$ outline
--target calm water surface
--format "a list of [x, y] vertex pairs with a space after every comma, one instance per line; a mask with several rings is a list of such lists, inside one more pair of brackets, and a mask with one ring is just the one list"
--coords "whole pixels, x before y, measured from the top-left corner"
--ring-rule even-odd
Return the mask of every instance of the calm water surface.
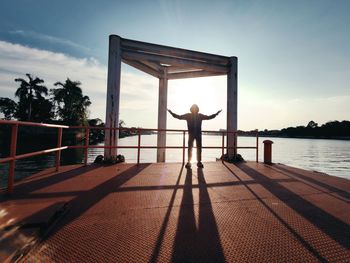
[[[259, 138], [259, 161], [263, 161], [263, 140], [269, 139], [273, 141], [272, 150], [272, 159], [274, 163], [280, 163], [309, 170], [312, 170], [350, 179], [350, 141], [338, 140], [310, 139], [276, 138], [265, 138]], [[16, 169], [15, 178], [18, 179], [25, 177], [37, 171], [53, 166], [55, 155], [50, 154], [22, 160], [16, 161]], [[80, 148], [62, 151], [62, 164], [83, 163], [83, 152]], [[182, 149], [167, 149], [166, 154], [166, 162], [182, 162]], [[221, 156], [221, 149], [203, 149], [203, 161], [214, 161]], [[221, 136], [203, 135], [203, 146], [221, 146]], [[141, 151], [141, 162], [156, 162], [156, 151], [153, 149], [145, 149]], [[124, 155], [127, 162], [136, 162], [137, 156], [137, 150], [133, 149], [120, 149], [119, 153]], [[167, 145], [172, 146], [182, 146], [182, 135], [176, 134], [167, 134]], [[250, 160], [254, 161], [256, 154], [255, 149], [239, 149], [238, 152], [242, 155], [245, 160]], [[238, 137], [238, 146], [255, 146], [256, 142], [255, 138], [249, 137]], [[156, 135], [143, 135], [141, 141], [141, 145], [156, 146]], [[122, 138], [119, 143], [120, 145], [137, 146], [137, 136]], [[0, 183], [2, 187], [7, 183], [7, 164], [1, 164], [0, 167], [1, 178]], [[93, 162], [96, 156], [103, 153], [103, 149], [89, 149], [88, 162]]]

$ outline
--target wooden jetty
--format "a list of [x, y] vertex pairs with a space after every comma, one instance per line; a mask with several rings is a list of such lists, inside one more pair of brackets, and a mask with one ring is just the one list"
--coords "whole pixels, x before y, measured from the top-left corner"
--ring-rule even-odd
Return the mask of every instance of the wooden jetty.
[[106, 166], [92, 164], [88, 166], [62, 166], [58, 172], [51, 168], [17, 183], [11, 195], [3, 195], [0, 202], [1, 248], [1, 261], [18, 260], [22, 262], [319, 262], [350, 262], [350, 184], [349, 180], [278, 164], [273, 165], [251, 162], [236, 164], [217, 162], [206, 162], [203, 169], [185, 169], [181, 163], [121, 164]]

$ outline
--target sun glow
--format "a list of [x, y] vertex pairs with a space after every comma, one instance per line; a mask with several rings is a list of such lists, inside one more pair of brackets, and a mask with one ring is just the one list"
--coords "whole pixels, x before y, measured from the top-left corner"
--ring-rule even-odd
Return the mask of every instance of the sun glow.
[[[210, 121], [211, 125], [203, 123], [204, 127], [215, 127], [214, 130], [218, 127], [223, 128], [225, 124], [223, 116], [226, 111], [226, 77], [205, 77], [201, 78], [180, 80], [175, 80], [169, 81], [168, 88], [168, 108], [179, 114], [183, 114], [189, 112], [191, 105], [196, 104], [198, 105], [201, 113], [208, 115], [215, 113], [222, 108], [223, 112], [219, 117], [214, 120]], [[168, 127], [180, 127], [170, 117]]]

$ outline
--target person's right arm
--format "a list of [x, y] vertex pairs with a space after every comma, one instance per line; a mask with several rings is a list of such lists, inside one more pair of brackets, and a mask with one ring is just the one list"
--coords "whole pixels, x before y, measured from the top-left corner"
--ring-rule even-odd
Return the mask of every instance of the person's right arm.
[[169, 108], [168, 111], [173, 117], [181, 120], [185, 119], [185, 115], [180, 115], [173, 113]]

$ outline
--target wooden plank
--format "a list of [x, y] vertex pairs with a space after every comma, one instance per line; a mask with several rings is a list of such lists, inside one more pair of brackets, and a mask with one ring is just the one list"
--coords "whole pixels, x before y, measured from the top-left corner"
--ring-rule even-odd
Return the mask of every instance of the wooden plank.
[[169, 67], [168, 68], [168, 74], [177, 73], [182, 73], [194, 71], [198, 71], [202, 69], [200, 69], [196, 68], [192, 66], [193, 67], [189, 66], [171, 66]]
[[123, 59], [122, 61], [127, 64], [142, 71], [155, 77], [159, 78], [161, 77], [161, 73], [150, 67], [141, 62], [129, 60]]
[[188, 72], [174, 73], [168, 74], [168, 79], [178, 79], [191, 78], [202, 77], [217, 76], [226, 75], [226, 73], [216, 72], [212, 72], [203, 70], [201, 71], [192, 71]]
[[183, 58], [193, 59], [205, 61], [209, 63], [219, 64], [223, 65], [227, 65], [229, 62], [229, 57], [201, 52], [190, 50], [155, 44], [138, 41], [127, 39], [122, 39], [122, 49], [129, 49], [150, 52], [162, 55], [168, 55]]
[[158, 63], [147, 61], [139, 61], [142, 63], [146, 65], [159, 72], [163, 72], [163, 66], [162, 66]]
[[123, 59], [132, 60], [139, 60], [137, 61], [143, 60], [160, 63], [161, 64], [166, 64], [178, 66], [187, 66], [194, 67], [200, 69], [219, 72], [226, 73], [227, 73], [228, 69], [226, 66], [219, 65], [215, 64], [210, 64], [208, 63], [195, 60], [186, 59], [182, 58], [177, 58], [169, 56], [166, 56], [148, 53], [133, 51], [123, 51], [122, 54]]

